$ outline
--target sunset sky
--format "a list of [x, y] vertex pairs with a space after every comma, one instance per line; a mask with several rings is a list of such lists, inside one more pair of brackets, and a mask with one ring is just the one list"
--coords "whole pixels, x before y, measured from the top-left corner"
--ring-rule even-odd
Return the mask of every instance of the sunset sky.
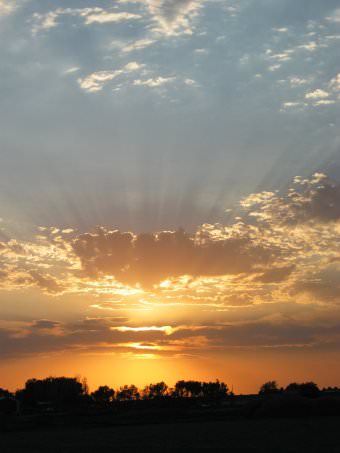
[[116, 386], [133, 383], [140, 386], [163, 379], [172, 385], [177, 379], [221, 379], [238, 392], [256, 392], [264, 381], [275, 379], [282, 385], [295, 381], [315, 381], [321, 386], [340, 385], [340, 1], [336, 0], [0, 0], [0, 386], [15, 390], [29, 378], [53, 375], [86, 376], [92, 389], [101, 384]]

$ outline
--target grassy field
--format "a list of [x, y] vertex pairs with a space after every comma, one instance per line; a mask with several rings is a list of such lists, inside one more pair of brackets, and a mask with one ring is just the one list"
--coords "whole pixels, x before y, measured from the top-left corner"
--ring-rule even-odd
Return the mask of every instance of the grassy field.
[[340, 417], [326, 417], [306, 419], [273, 419], [201, 422], [169, 424], [127, 425], [123, 426], [74, 428], [57, 428], [42, 430], [34, 430], [0, 434], [0, 453], [82, 453], [147, 452], [196, 452], [205, 451], [209, 452], [264, 453], [340, 453]]

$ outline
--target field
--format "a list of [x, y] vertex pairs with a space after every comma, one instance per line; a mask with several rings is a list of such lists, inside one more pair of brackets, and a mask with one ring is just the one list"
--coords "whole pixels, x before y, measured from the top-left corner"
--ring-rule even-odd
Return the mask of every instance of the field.
[[64, 427], [14, 432], [0, 433], [0, 453], [87, 453], [144, 452], [198, 452], [275, 453], [340, 453], [340, 417], [329, 417], [315, 418], [268, 419], [240, 420], [200, 422], [126, 425], [101, 427], [86, 427], [68, 428]]

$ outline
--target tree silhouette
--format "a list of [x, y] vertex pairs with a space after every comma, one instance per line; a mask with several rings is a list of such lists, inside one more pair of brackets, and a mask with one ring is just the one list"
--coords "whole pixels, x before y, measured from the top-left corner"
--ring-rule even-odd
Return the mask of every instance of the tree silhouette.
[[124, 401], [139, 400], [140, 398], [140, 394], [138, 388], [134, 385], [125, 385], [119, 389], [116, 394], [116, 399], [119, 401]]
[[202, 390], [203, 395], [205, 398], [214, 399], [220, 399], [226, 397], [228, 393], [228, 388], [226, 384], [217, 380], [214, 382], [203, 383]]
[[276, 381], [268, 381], [262, 385], [259, 391], [259, 394], [265, 395], [272, 394], [279, 392], [279, 389]]
[[194, 381], [190, 380], [190, 381], [181, 380], [181, 381], [176, 382], [173, 394], [178, 397], [198, 397], [202, 395], [202, 383], [198, 381]]
[[300, 390], [300, 384], [293, 382], [295, 383], [290, 383], [286, 388], [285, 390], [286, 392], [298, 394]]
[[143, 393], [143, 398], [146, 399], [154, 399], [163, 397], [167, 394], [168, 388], [167, 384], [163, 381], [158, 383], [152, 384], [150, 384], [144, 388]]
[[7, 398], [12, 396], [12, 395], [8, 390], [1, 388], [0, 389], [0, 398]]
[[26, 403], [26, 404], [34, 406], [39, 403], [48, 402], [52, 403], [56, 406], [74, 404], [80, 401], [81, 398], [84, 394], [84, 390], [81, 382], [77, 378], [57, 377], [50, 377], [42, 380], [32, 379], [26, 380], [25, 388], [16, 394], [18, 398]]
[[96, 403], [98, 403], [102, 405], [106, 405], [112, 402], [114, 398], [115, 393], [114, 389], [111, 388], [106, 385], [102, 386], [100, 386], [96, 391], [92, 392], [91, 396]]
[[311, 398], [318, 397], [320, 394], [320, 390], [317, 385], [313, 382], [305, 382], [307, 383], [302, 383], [300, 384], [296, 383], [292, 383], [287, 386], [285, 390], [287, 392], [295, 393], [300, 395], [301, 396]]

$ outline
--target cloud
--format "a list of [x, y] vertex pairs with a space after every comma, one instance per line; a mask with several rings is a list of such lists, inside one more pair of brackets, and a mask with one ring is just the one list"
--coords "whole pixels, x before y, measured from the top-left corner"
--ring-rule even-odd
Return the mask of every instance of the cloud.
[[213, 275], [236, 274], [244, 272], [251, 272], [255, 266], [264, 265], [278, 252], [274, 247], [264, 247], [260, 245], [253, 244], [251, 239], [245, 235], [235, 233], [234, 236], [224, 237], [214, 240], [209, 236], [209, 231], [201, 230], [202, 239], [193, 237], [182, 231], [172, 232], [162, 232], [155, 234], [142, 234], [135, 236], [130, 233], [124, 233], [102, 229], [95, 233], [87, 233], [76, 238], [73, 244], [74, 251], [81, 261], [83, 270], [86, 275], [93, 276], [105, 274], [112, 275], [119, 281], [132, 285], [139, 283], [144, 286], [151, 286], [169, 278], [190, 275], [196, 277]]
[[163, 332], [167, 335], [170, 335], [177, 330], [170, 326], [150, 326], [136, 327], [121, 326], [117, 327], [111, 327], [110, 330], [114, 330], [121, 332]]
[[102, 24], [109, 23], [118, 23], [133, 20], [137, 20], [141, 18], [140, 15], [127, 12], [117, 12], [97, 7], [91, 8], [59, 8], [53, 11], [50, 11], [46, 13], [33, 13], [33, 22], [32, 33], [35, 34], [43, 30], [47, 30], [59, 26], [59, 17], [66, 16], [79, 17], [83, 19], [85, 25], [90, 25], [96, 23]]
[[316, 90], [306, 93], [305, 98], [308, 99], [315, 99], [329, 97], [329, 93], [324, 90], [320, 89], [316, 89]]
[[337, 92], [340, 91], [340, 73], [338, 73], [335, 77], [331, 79], [329, 83], [329, 87]]
[[2, 358], [43, 354], [53, 354], [62, 351], [80, 354], [129, 354], [130, 360], [141, 350], [155, 350], [160, 358], [182, 353], [196, 355], [203, 350], [222, 354], [231, 349], [291, 349], [340, 347], [340, 282], [340, 184], [332, 183], [323, 172], [319, 171], [308, 177], [297, 176], [285, 193], [270, 189], [241, 198], [239, 205], [230, 212], [230, 222], [215, 224], [203, 224], [190, 234], [182, 230], [145, 233], [122, 232], [102, 227], [83, 233], [65, 228], [42, 227], [33, 241], [13, 239], [0, 242], [0, 283], [3, 290], [22, 291], [58, 299], [63, 310], [66, 302], [80, 303], [86, 310], [87, 317], [60, 322], [56, 316], [46, 320], [44, 311], [32, 319], [18, 322], [0, 321], [0, 354]]
[[153, 32], [168, 36], [175, 36], [184, 34], [189, 35], [193, 35], [193, 20], [198, 14], [205, 0], [121, 0], [118, 2], [122, 4], [129, 3], [142, 4], [146, 7], [155, 24], [152, 30]]
[[7, 15], [14, 11], [14, 10], [16, 7], [16, 1], [14, 0], [0, 0], [0, 17], [3, 16]]
[[319, 301], [325, 302], [329, 302], [340, 301], [340, 285], [336, 282], [331, 282], [322, 280], [318, 281], [310, 281], [306, 280], [296, 283], [293, 289], [297, 293], [304, 293], [313, 298]]
[[325, 266], [317, 268], [317, 267], [311, 272], [295, 282], [291, 289], [293, 295], [300, 294], [305, 294], [309, 300], [320, 302], [318, 303], [329, 304], [340, 303], [340, 285], [339, 280], [340, 272], [339, 259], [334, 262], [331, 262]]
[[317, 106], [322, 106], [322, 105], [324, 106], [336, 104], [336, 101], [334, 100], [327, 100], [323, 99], [318, 101], [317, 101], [312, 105]]
[[190, 87], [198, 87], [199, 85], [195, 80], [188, 78], [184, 80], [185, 85], [189, 86]]
[[297, 87], [309, 83], [309, 80], [307, 79], [295, 76], [293, 76], [289, 78], [290, 85], [293, 87]]
[[[340, 229], [340, 185], [332, 183], [321, 171], [306, 178], [297, 176], [285, 195], [275, 191], [262, 191], [241, 199], [235, 220], [225, 224], [202, 224], [194, 233], [187, 233], [182, 230], [153, 232], [146, 234], [138, 234], [100, 227], [90, 232], [79, 233], [73, 230], [54, 228], [40, 228], [36, 241], [11, 240], [0, 242], [0, 284], [2, 288], [14, 290], [29, 287], [57, 297], [69, 294], [90, 295], [99, 299], [92, 302], [92, 308], [110, 311], [151, 311], [160, 298], [163, 306], [204, 306], [213, 311], [230, 309], [231, 301], [242, 301], [242, 306], [272, 302], [279, 299], [292, 300], [296, 282], [309, 282], [316, 271], [325, 268], [340, 256], [338, 237]], [[322, 274], [319, 280], [326, 284], [326, 274]], [[306, 291], [297, 293], [303, 299]], [[108, 294], [111, 300], [102, 300]]]
[[276, 64], [274, 65], [270, 65], [268, 68], [268, 70], [272, 72], [276, 71], [281, 68], [281, 64]]
[[64, 73], [65, 75], [72, 74], [79, 71], [81, 69], [78, 67], [72, 67], [64, 71]]
[[300, 110], [309, 105], [303, 102], [295, 101], [287, 101], [289, 102], [285, 102], [282, 104], [282, 108], [281, 111], [284, 111], [292, 109], [296, 109]]
[[36, 13], [33, 14], [33, 20], [34, 24], [32, 27], [32, 34], [34, 35], [36, 34], [42, 30], [47, 30], [56, 27], [58, 24], [57, 20], [60, 14], [56, 11], [52, 11], [44, 14]]
[[291, 60], [292, 56], [291, 57], [291, 52], [287, 51], [284, 52], [275, 54], [270, 54], [268, 58], [269, 59], [275, 60], [281, 62], [283, 62]]
[[240, 201], [240, 205], [245, 208], [248, 208], [254, 205], [256, 205], [267, 201], [272, 199], [275, 195], [275, 192], [264, 191], [263, 192], [251, 194]]
[[112, 327], [109, 319], [83, 319], [75, 323], [62, 323], [45, 320], [41, 320], [30, 323], [13, 323], [0, 328], [0, 355], [1, 359], [30, 356], [40, 354], [51, 354], [63, 352], [73, 352], [82, 355], [120, 354], [123, 358], [129, 349], [132, 358], [141, 349], [157, 350], [161, 357], [167, 357], [176, 356], [179, 352], [196, 355], [200, 355], [203, 347], [206, 352], [211, 351], [222, 353], [231, 349], [287, 348], [312, 348], [330, 344], [340, 346], [339, 323], [333, 322], [327, 325], [320, 323], [312, 324], [290, 320], [272, 322], [261, 320], [226, 325], [217, 323], [198, 325], [146, 326], [137, 325]]
[[340, 23], [340, 8], [338, 8], [334, 10], [331, 15], [326, 18], [329, 22]]
[[84, 78], [78, 78], [79, 87], [85, 91], [93, 93], [93, 92], [97, 92], [102, 90], [106, 82], [110, 81], [117, 77], [117, 76], [122, 74], [122, 70], [117, 70], [113, 71], [98, 71], [93, 73], [89, 75]]
[[78, 81], [80, 88], [88, 92], [92, 93], [96, 92], [101, 91], [106, 83], [113, 80], [119, 76], [142, 69], [143, 65], [136, 62], [130, 62], [120, 69], [109, 71], [108, 70], [95, 72], [83, 78], [79, 78]]
[[105, 23], [114, 23], [132, 20], [140, 19], [141, 17], [140, 15], [124, 12], [112, 13], [104, 11], [99, 11], [101, 12], [91, 13], [86, 16], [85, 23], [87, 25], [94, 23], [104, 24]]
[[126, 53], [134, 51], [143, 49], [147, 47], [148, 47], [156, 42], [156, 39], [144, 38], [132, 42], [129, 44], [122, 46], [122, 51]]
[[138, 79], [134, 80], [133, 84], [136, 86], [146, 86], [151, 88], [155, 88], [168, 83], [176, 81], [176, 77], [163, 77], [159, 76], [159, 77], [152, 78], [145, 80]]
[[274, 268], [268, 270], [259, 276], [255, 277], [254, 280], [259, 282], [266, 283], [279, 283], [287, 279], [292, 273], [295, 269], [295, 268], [294, 264], [290, 266]]
[[35, 329], [53, 329], [60, 326], [60, 322], [56, 321], [52, 321], [44, 319], [39, 319], [41, 320], [35, 320], [32, 324], [32, 328]]
[[245, 199], [241, 200], [241, 206], [252, 207], [251, 201], [254, 200], [260, 205], [260, 209], [250, 214], [264, 221], [274, 222], [277, 224], [295, 224], [313, 221], [318, 222], [330, 222], [340, 220], [340, 185], [331, 183], [326, 181], [327, 177], [322, 173], [316, 173], [309, 179], [295, 178], [295, 183], [301, 186], [299, 190], [291, 188], [287, 197], [281, 197], [272, 194], [264, 197], [262, 194], [252, 194]]
[[305, 44], [299, 45], [298, 48], [306, 50], [312, 52], [316, 51], [320, 46], [320, 45], [315, 42], [315, 41], [311, 41]]
[[[203, 2], [203, 0], [119, 0], [118, 4], [139, 4], [145, 8], [155, 24], [150, 31], [156, 34], [169, 36], [185, 34], [190, 35], [193, 33], [193, 28], [192, 21], [198, 14]], [[66, 15], [83, 18], [85, 25], [90, 25], [96, 23], [100, 24], [113, 23], [119, 23], [132, 20], [138, 20], [143, 18], [143, 15], [124, 11], [118, 11], [115, 9], [105, 9], [98, 7], [90, 8], [59, 8], [44, 14], [36, 13], [32, 16], [35, 23], [33, 27], [33, 33], [58, 26], [58, 20], [60, 16]], [[2, 0], [6, 6], [5, 0]]]
[[[324, 87], [309, 91], [304, 94], [304, 101], [300, 100], [283, 102], [281, 111], [291, 110], [293, 108], [300, 108], [311, 106], [317, 107], [320, 106], [329, 106], [337, 104], [339, 100], [338, 93], [340, 90], [340, 73], [335, 76], [326, 83], [324, 83]], [[289, 81], [292, 87], [298, 87], [303, 85], [311, 81], [310, 79], [303, 79], [296, 77], [290, 77]]]
[[33, 270], [28, 273], [29, 274], [31, 278], [31, 282], [35, 284], [42, 289], [48, 292], [53, 294], [56, 293], [61, 293], [63, 289], [63, 285], [59, 283], [56, 278], [50, 275], [41, 273]]

